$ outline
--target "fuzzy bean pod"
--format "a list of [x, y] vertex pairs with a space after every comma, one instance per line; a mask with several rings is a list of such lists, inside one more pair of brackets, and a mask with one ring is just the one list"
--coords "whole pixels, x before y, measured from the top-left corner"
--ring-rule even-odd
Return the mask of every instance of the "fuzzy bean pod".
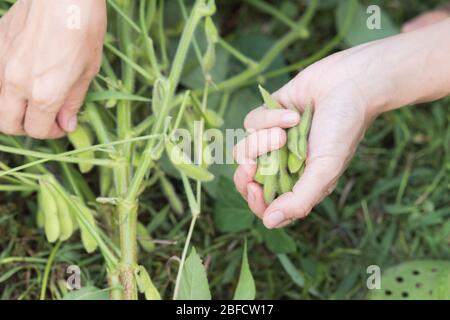
[[307, 105], [302, 115], [302, 117], [299, 126], [299, 135], [300, 133], [299, 142], [299, 152], [300, 158], [304, 161], [306, 160], [307, 154], [307, 146], [309, 131], [311, 126], [312, 118], [312, 101], [310, 101]]
[[[93, 138], [89, 128], [85, 125], [79, 124], [75, 131], [68, 134], [68, 138], [69, 140], [76, 150], [85, 148], [93, 146]], [[88, 163], [79, 163], [79, 168], [82, 173], [88, 173], [93, 169], [93, 165]], [[78, 155], [80, 158], [90, 160], [95, 158], [94, 151], [89, 151], [87, 152], [83, 152]]]
[[74, 227], [69, 207], [66, 202], [52, 185], [49, 185], [49, 189], [52, 194], [56, 204], [59, 223], [60, 229], [60, 234], [59, 238], [62, 242], [70, 238], [74, 231]]
[[162, 190], [170, 205], [173, 211], [179, 215], [180, 215], [184, 212], [184, 208], [183, 204], [173, 186], [171, 182], [163, 175], [161, 175], [160, 178], [160, 183]]
[[40, 180], [40, 192], [39, 196], [40, 198], [41, 208], [45, 216], [44, 227], [47, 240], [51, 243], [55, 242], [60, 236], [60, 225], [58, 215], [58, 211], [56, 202], [50, 190], [49, 182], [43, 179]]

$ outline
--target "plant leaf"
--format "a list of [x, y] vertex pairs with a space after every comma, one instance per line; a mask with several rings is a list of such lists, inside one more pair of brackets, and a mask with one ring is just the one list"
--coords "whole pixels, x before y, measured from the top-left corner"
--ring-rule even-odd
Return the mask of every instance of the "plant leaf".
[[110, 289], [105, 290], [104, 288], [103, 290], [93, 286], [86, 286], [88, 287], [84, 287], [79, 290], [69, 292], [68, 294], [63, 297], [63, 300], [109, 300], [109, 294], [108, 292]]
[[197, 253], [194, 247], [193, 247], [190, 254], [186, 260], [182, 273], [179, 292], [177, 298], [179, 300], [211, 300], [211, 295], [205, 269], [200, 258]]
[[262, 233], [265, 244], [269, 250], [275, 253], [279, 254], [283, 254], [292, 253], [296, 251], [296, 244], [293, 238], [283, 229], [279, 229], [269, 230], [262, 226], [260, 230]]
[[224, 191], [218, 193], [213, 216], [215, 224], [221, 232], [236, 232], [248, 229], [252, 226], [255, 216], [248, 208], [248, 206], [246, 202], [236, 190], [231, 180], [222, 176], [219, 182], [219, 189]]
[[336, 17], [336, 25], [339, 32], [343, 32], [347, 10], [349, 5], [356, 5], [356, 8], [352, 23], [344, 39], [347, 45], [353, 46], [380, 39], [397, 34], [399, 33], [399, 29], [391, 20], [387, 13], [380, 9], [380, 29], [370, 29], [368, 25], [372, 13], [366, 13], [367, 7], [356, 1], [356, 3], [350, 3], [355, 0], [345, 0], [340, 2], [335, 11]]
[[254, 279], [251, 272], [248, 261], [247, 246], [247, 241], [245, 241], [245, 246], [244, 244], [242, 263], [239, 280], [234, 296], [233, 300], [255, 300], [256, 290]]

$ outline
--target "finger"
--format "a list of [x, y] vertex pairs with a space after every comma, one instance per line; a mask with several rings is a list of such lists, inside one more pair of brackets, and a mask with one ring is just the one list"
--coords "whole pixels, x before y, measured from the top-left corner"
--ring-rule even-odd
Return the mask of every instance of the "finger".
[[428, 26], [442, 21], [446, 19], [450, 16], [449, 12], [445, 10], [436, 10], [424, 14], [417, 17], [406, 23], [402, 26], [402, 33], [411, 32]]
[[68, 95], [62, 107], [57, 116], [57, 122], [62, 130], [68, 132], [72, 132], [76, 130], [77, 124], [77, 115], [82, 105], [89, 87], [90, 83], [90, 79], [84, 79], [78, 82], [77, 82]]
[[275, 228], [279, 227], [284, 223], [299, 219], [305, 218], [316, 204], [327, 195], [331, 193], [343, 169], [344, 165], [336, 159], [332, 157], [328, 157], [314, 160], [307, 164], [303, 175], [294, 187], [292, 192], [286, 193], [275, 199], [269, 207], [265, 210], [263, 221], [267, 228]]
[[67, 91], [61, 88], [61, 83], [58, 83], [59, 79], [43, 78], [36, 82], [32, 90], [31, 99], [29, 99], [25, 117], [24, 126], [25, 132], [30, 136], [37, 139], [54, 139], [59, 138], [65, 135], [65, 133], [56, 122], [56, 117], [63, 103]]
[[238, 166], [234, 175], [234, 182], [236, 186], [237, 189], [246, 200], [247, 198], [247, 187], [248, 183], [252, 182], [256, 172], [256, 165], [254, 164], [243, 164]]
[[255, 159], [259, 156], [280, 148], [285, 145], [286, 141], [286, 133], [283, 129], [276, 127], [268, 129], [264, 129], [254, 132], [244, 139], [237, 143], [234, 148], [233, 153], [234, 157], [238, 164], [255, 164]]
[[12, 89], [5, 85], [5, 87], [1, 88], [0, 99], [0, 131], [5, 134], [12, 135], [24, 135], [23, 123], [24, 115], [26, 107], [26, 100], [21, 94], [17, 93]]
[[291, 108], [294, 107], [301, 110], [305, 107], [311, 98], [308, 94], [311, 91], [308, 86], [309, 81], [303, 80], [307, 78], [305, 75], [307, 71], [304, 70], [282, 87], [271, 95], [284, 106], [287, 108]]
[[253, 129], [257, 130], [262, 129], [266, 129], [274, 127], [289, 128], [294, 126], [298, 124], [300, 118], [297, 112], [286, 109], [271, 110], [263, 107], [259, 107], [251, 111], [246, 117], [244, 123], [244, 127], [247, 129]]
[[259, 184], [252, 182], [247, 185], [247, 199], [249, 207], [253, 213], [254, 212], [261, 220], [263, 218], [264, 210], [265, 212], [267, 206], [266, 205], [264, 200], [263, 191], [262, 187]]

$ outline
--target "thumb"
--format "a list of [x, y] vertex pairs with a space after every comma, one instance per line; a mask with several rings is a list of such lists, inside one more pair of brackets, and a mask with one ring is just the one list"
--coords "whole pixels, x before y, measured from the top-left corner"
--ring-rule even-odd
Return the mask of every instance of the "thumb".
[[69, 93], [64, 103], [57, 116], [57, 121], [60, 127], [66, 132], [72, 132], [76, 130], [78, 121], [77, 119], [77, 115], [82, 105], [89, 87], [90, 81], [82, 81], [77, 83], [76, 83], [72, 89]]
[[316, 158], [307, 163], [304, 173], [294, 187], [292, 192], [286, 193], [277, 198], [266, 210], [263, 217], [263, 222], [266, 227], [270, 229], [284, 226], [294, 220], [305, 218], [309, 214], [313, 207], [325, 197], [329, 195], [334, 189], [338, 179], [342, 172], [345, 166], [342, 160], [339, 158], [331, 157]]

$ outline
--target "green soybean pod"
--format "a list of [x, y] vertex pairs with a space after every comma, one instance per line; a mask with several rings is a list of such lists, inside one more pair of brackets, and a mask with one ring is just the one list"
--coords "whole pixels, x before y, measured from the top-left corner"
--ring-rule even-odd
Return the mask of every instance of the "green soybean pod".
[[182, 202], [178, 196], [173, 185], [172, 184], [164, 175], [161, 175], [159, 181], [160, 179], [160, 184], [163, 192], [169, 202], [170, 205], [173, 211], [179, 215], [181, 215], [184, 211], [184, 207]]
[[44, 213], [45, 218], [44, 227], [45, 232], [48, 242], [52, 243], [59, 239], [60, 233], [60, 226], [59, 222], [56, 202], [49, 188], [48, 182], [41, 180], [40, 183], [40, 195], [42, 202], [42, 209]]
[[166, 151], [171, 161], [176, 168], [187, 176], [191, 178], [202, 182], [206, 182], [210, 181], [214, 179], [214, 175], [206, 169], [199, 166], [194, 165], [188, 156], [183, 152], [179, 146], [175, 145], [169, 140], [167, 140], [166, 145]]
[[[93, 143], [93, 138], [89, 128], [81, 124], [80, 123], [75, 131], [68, 134], [68, 138], [69, 140], [76, 150], [91, 147]], [[79, 168], [82, 173], [87, 173], [91, 171], [94, 166], [88, 163], [79, 163]], [[78, 155], [78, 157], [88, 160], [96, 158], [95, 157], [94, 151], [89, 151], [87, 152], [83, 152]]]
[[293, 182], [291, 177], [285, 170], [278, 175], [279, 189], [281, 194], [286, 193], [292, 191], [293, 186]]
[[145, 252], [150, 253], [154, 251], [155, 249], [155, 244], [148, 231], [146, 227], [142, 223], [138, 222], [137, 227], [137, 231], [138, 241], [141, 247]]
[[303, 164], [304, 161], [300, 159], [297, 155], [293, 153], [289, 153], [288, 158], [288, 166], [289, 172], [293, 173], [297, 173], [300, 169]]
[[312, 99], [307, 105], [302, 115], [302, 117], [299, 126], [299, 135], [300, 133], [299, 142], [299, 153], [300, 157], [302, 160], [306, 160], [307, 152], [307, 146], [309, 131], [311, 126], [312, 116]]
[[85, 226], [80, 220], [79, 215], [83, 215], [88, 222], [96, 228], [95, 219], [90, 209], [84, 205], [84, 204], [81, 200], [77, 198], [73, 198], [74, 204], [77, 212], [72, 214], [77, 217], [77, 222], [79, 226], [81, 235], [81, 239], [84, 247], [87, 253], [91, 253], [95, 251], [98, 246], [97, 242], [93, 236], [91, 235], [89, 231]]
[[58, 217], [60, 229], [60, 233], [59, 240], [63, 241], [67, 240], [72, 235], [74, 230], [74, 226], [72, 220], [72, 218], [69, 207], [64, 199], [59, 195], [57, 191], [54, 187], [50, 185], [49, 188], [50, 192], [51, 192], [56, 203]]
[[223, 126], [224, 122], [223, 118], [215, 111], [210, 109], [207, 109], [204, 113], [204, 117], [207, 125], [212, 128], [219, 128]]
[[287, 171], [288, 162], [288, 158], [289, 152], [287, 146], [285, 146], [280, 149], [279, 150], [279, 172], [278, 177], [279, 187], [279, 191], [282, 193], [290, 192], [292, 188], [293, 184], [292, 180], [290, 176]]
[[290, 127], [287, 131], [287, 145], [290, 152], [296, 155], [300, 154], [299, 153], [298, 151], [299, 131], [299, 125], [296, 126], [291, 128]]
[[40, 228], [44, 228], [45, 224], [45, 215], [42, 207], [41, 192], [39, 192], [38, 195], [38, 209], [36, 215], [36, 222], [38, 227]]
[[262, 185], [263, 185], [265, 180], [265, 176], [263, 174], [262, 176], [261, 169], [261, 165], [258, 165], [254, 179], [256, 182]]
[[260, 85], [258, 87], [260, 91], [262, 97], [264, 101], [264, 103], [268, 109], [281, 109], [282, 107], [279, 102], [274, 99], [271, 94]]
[[277, 175], [275, 174], [273, 175], [269, 175], [265, 177], [263, 189], [264, 201], [265, 199], [266, 204], [270, 204], [275, 198], [277, 193], [278, 187]]

